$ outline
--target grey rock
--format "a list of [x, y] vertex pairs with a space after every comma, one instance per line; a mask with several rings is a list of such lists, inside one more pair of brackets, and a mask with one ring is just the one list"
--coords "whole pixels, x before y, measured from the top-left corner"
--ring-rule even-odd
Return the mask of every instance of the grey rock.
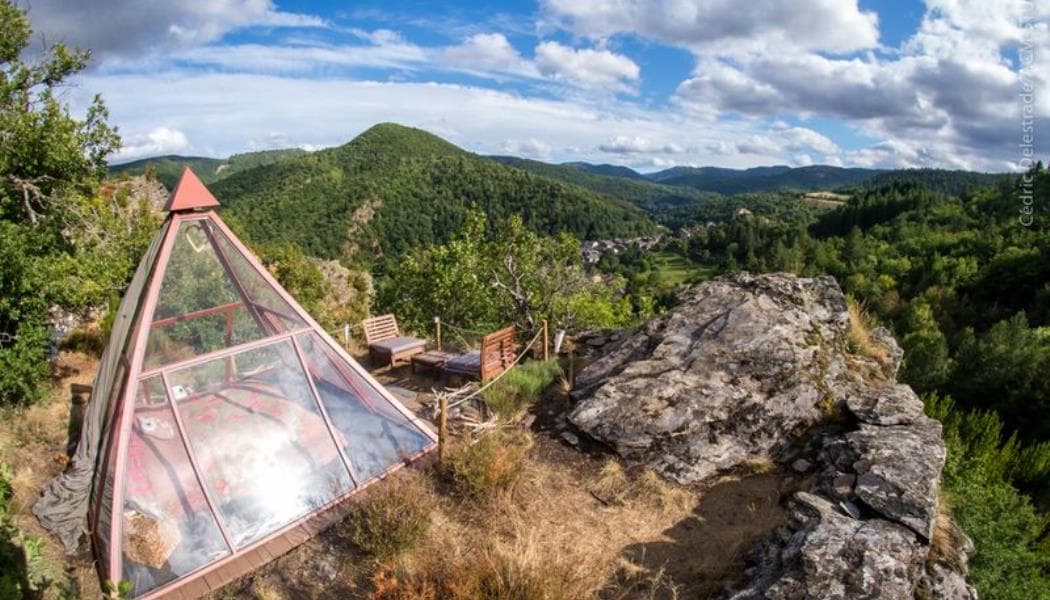
[[[871, 360], [847, 354], [849, 321], [844, 295], [831, 277], [803, 278], [783, 274], [751, 275], [744, 273], [705, 282], [681, 293], [677, 307], [602, 348], [603, 354], [578, 374], [572, 394], [577, 403], [567, 418], [581, 431], [608, 444], [631, 465], [642, 465], [681, 483], [696, 482], [748, 460], [765, 458], [787, 463], [798, 473], [813, 473], [811, 493], [801, 492], [789, 503], [790, 522], [759, 548], [744, 589], [732, 597], [783, 600], [827, 598], [911, 599], [920, 585], [952, 598], [965, 598], [965, 555], [926, 572], [929, 543], [937, 516], [941, 474], [946, 454], [939, 423], [923, 415], [923, 404], [909, 387], [897, 383]], [[879, 340], [890, 350], [894, 371], [899, 365], [899, 348], [886, 331]]]
[[569, 419], [584, 432], [611, 445], [628, 463], [643, 464], [681, 483], [694, 482], [753, 457], [776, 458], [802, 431], [826, 417], [818, 406], [828, 389], [839, 388], [847, 370], [843, 349], [848, 325], [845, 298], [832, 277], [798, 278], [791, 275], [737, 275], [703, 283], [683, 293], [680, 304], [666, 315], [648, 323], [578, 374], [573, 395], [579, 401]]
[[846, 404], [850, 411], [863, 422], [879, 425], [897, 425], [911, 423], [924, 417], [923, 403], [909, 386], [901, 384], [892, 384], [881, 387], [870, 385], [852, 385], [847, 393]]
[[563, 431], [560, 436], [566, 442], [573, 446], [577, 446], [579, 443], [579, 437], [575, 434], [569, 431]]
[[887, 350], [890, 361], [890, 370], [893, 376], [897, 376], [904, 354], [903, 350], [891, 333], [886, 327], [880, 326], [874, 329], [869, 333], [873, 341], [881, 345]]
[[833, 478], [831, 488], [832, 496], [842, 499], [846, 499], [852, 496], [853, 488], [856, 481], [856, 475], [851, 473], [839, 473]]
[[878, 426], [862, 424], [859, 430], [845, 435], [858, 457], [853, 467], [858, 477], [853, 491], [860, 500], [887, 518], [909, 527], [926, 539], [931, 538], [938, 505], [940, 474], [945, 462], [946, 452], [941, 436], [941, 423], [924, 416], [920, 421], [906, 426]]
[[940, 563], [935, 563], [928, 566], [920, 582], [920, 586], [924, 589], [927, 598], [933, 598], [939, 600], [978, 600], [978, 594], [975, 588], [967, 583], [963, 574]]
[[829, 502], [815, 495], [799, 492], [791, 505], [790, 523], [781, 540], [776, 540], [765, 547], [762, 553], [763, 562], [748, 587], [730, 595], [733, 600], [804, 600], [820, 598], [848, 599], [859, 598], [894, 600], [913, 600], [918, 575], [922, 570], [927, 549], [909, 529], [882, 519], [856, 520], [842, 514]]

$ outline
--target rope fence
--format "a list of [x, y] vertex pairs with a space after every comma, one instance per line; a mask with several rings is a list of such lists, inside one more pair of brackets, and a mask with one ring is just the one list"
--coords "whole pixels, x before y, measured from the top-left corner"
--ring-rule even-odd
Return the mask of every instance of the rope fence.
[[[478, 397], [486, 390], [493, 386], [520, 363], [541, 337], [547, 342], [546, 325], [525, 346], [515, 359], [498, 374], [472, 391], [470, 391], [476, 384], [472, 382], [455, 389], [446, 388], [442, 390], [431, 388], [436, 398], [434, 406], [437, 410], [437, 416], [439, 427], [439, 438], [438, 459], [440, 463], [444, 461], [447, 444], [448, 432], [448, 415], [450, 410], [458, 407]], [[487, 420], [475, 422], [472, 427], [476, 431], [493, 428], [498, 425], [494, 416]]]
[[[542, 359], [547, 360], [550, 355], [550, 344], [549, 327], [547, 321], [543, 320], [539, 329], [514, 358], [495, 377], [483, 382], [470, 382], [458, 388], [431, 389], [436, 399], [430, 406], [432, 416], [438, 420], [439, 430], [439, 462], [444, 459], [448, 436], [448, 418], [450, 411], [477, 399], [487, 390], [498, 383], [506, 374], [519, 365], [526, 355], [542, 341]], [[433, 317], [435, 346], [437, 350], [442, 350], [442, 326], [455, 333], [466, 343], [465, 336], [479, 337], [483, 338], [489, 332], [474, 330], [443, 321], [438, 316]], [[479, 419], [473, 419], [461, 413], [460, 419], [467, 422], [475, 433], [500, 426], [494, 415], [490, 415], [488, 419], [484, 419], [485, 407], [482, 402], [479, 407]], [[352, 325], [346, 322], [343, 327], [326, 332], [336, 338], [342, 337], [345, 348], [350, 349], [352, 332], [364, 332], [363, 325]]]

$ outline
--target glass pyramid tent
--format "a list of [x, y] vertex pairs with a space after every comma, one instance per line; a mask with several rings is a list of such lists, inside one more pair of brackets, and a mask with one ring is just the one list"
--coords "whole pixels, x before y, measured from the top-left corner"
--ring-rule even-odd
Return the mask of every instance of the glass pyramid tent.
[[86, 524], [103, 581], [131, 581], [134, 597], [196, 597], [224, 584], [297, 545], [345, 513], [346, 501], [357, 491], [435, 447], [435, 435], [334, 342], [256, 260], [212, 209], [219, 204], [188, 167], [168, 202], [168, 217], [148, 249], [123, 299], [97, 375], [79, 446], [68, 470], [46, 487], [33, 512], [73, 551]]

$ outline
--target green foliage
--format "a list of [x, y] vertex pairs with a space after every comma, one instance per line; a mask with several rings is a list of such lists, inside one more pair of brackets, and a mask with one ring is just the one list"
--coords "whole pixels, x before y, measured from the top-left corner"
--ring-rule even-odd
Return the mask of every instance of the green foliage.
[[[1013, 318], [995, 323], [984, 335], [977, 337], [971, 327], [962, 332], [955, 357], [956, 367], [947, 388], [957, 397], [969, 399], [985, 398], [990, 393], [995, 393], [994, 408], [1011, 423], [1023, 423], [1025, 432], [1033, 439], [1050, 439], [1050, 378], [1050, 327], [1031, 328], [1024, 313], [1018, 313]], [[980, 406], [976, 401], [969, 405]]]
[[278, 281], [315, 320], [326, 330], [341, 328], [346, 323], [357, 323], [369, 315], [371, 300], [371, 278], [367, 272], [348, 269], [334, 261], [326, 261], [308, 256], [297, 246], [290, 244], [263, 245], [259, 250], [261, 260]]
[[42, 552], [42, 541], [38, 538], [26, 534], [17, 527], [13, 520], [10, 508], [12, 492], [10, 480], [12, 476], [11, 470], [6, 464], [0, 463], [0, 598], [41, 598], [46, 589], [56, 583], [62, 583], [63, 576], [52, 567]]
[[595, 173], [575, 165], [556, 165], [527, 159], [512, 157], [491, 157], [498, 162], [525, 171], [585, 188], [595, 193], [626, 200], [650, 213], [654, 218], [659, 219], [662, 211], [675, 207], [704, 202], [718, 196], [687, 187], [671, 186], [645, 180], [644, 177], [632, 178]]
[[846, 168], [823, 165], [815, 165], [806, 167], [792, 168], [785, 166], [763, 167], [741, 170], [712, 167], [675, 167], [649, 176], [662, 183], [677, 186], [686, 186], [705, 191], [723, 194], [734, 194], [788, 190], [825, 190], [860, 183], [880, 172], [876, 170], [857, 168]]
[[532, 361], [523, 363], [506, 372], [499, 380], [483, 392], [482, 396], [487, 406], [506, 422], [514, 419], [523, 409], [536, 401], [547, 387], [562, 375], [562, 370], [556, 359], [544, 361]]
[[501, 429], [483, 435], [474, 443], [464, 443], [451, 449], [442, 466], [460, 495], [479, 501], [488, 501], [501, 494], [509, 492], [519, 482], [525, 471], [525, 463], [528, 452], [532, 445], [532, 440], [528, 433], [517, 429]]
[[235, 174], [215, 184], [213, 190], [250, 240], [295, 243], [309, 254], [327, 258], [365, 260], [380, 256], [399, 257], [420, 245], [443, 244], [464, 227], [470, 209], [482, 210], [492, 225], [517, 214], [530, 230], [549, 235], [567, 231], [579, 238], [597, 239], [651, 231], [652, 225], [638, 209], [626, 202], [598, 195], [585, 189], [504, 166], [468, 153], [424, 131], [383, 123], [372, 128], [345, 145]]
[[941, 420], [949, 457], [943, 475], [943, 484], [957, 522], [974, 541], [976, 549], [970, 560], [970, 580], [977, 588], [981, 597], [1012, 600], [1050, 597], [1050, 549], [1039, 540], [1046, 534], [1047, 520], [1039, 516], [1029, 498], [1017, 489], [1017, 485], [1027, 486], [1039, 481], [1045, 482], [1050, 471], [1050, 442], [1023, 446], [1014, 435], [1004, 441], [1002, 433], [1003, 424], [994, 412], [963, 412], [956, 409], [951, 399], [932, 394], [926, 397], [927, 414]]
[[282, 149], [235, 154], [226, 159], [179, 156], [172, 155], [147, 158], [111, 166], [108, 170], [109, 174], [114, 177], [144, 175], [156, 180], [170, 190], [174, 188], [185, 167], [189, 166], [205, 184], [210, 184], [237, 173], [257, 167], [270, 165], [283, 160], [306, 155], [306, 151], [296, 148]]
[[[1044, 375], [1050, 368], [1050, 337], [1044, 332], [1049, 323], [1050, 240], [1043, 222], [1024, 228], [1017, 221], [1016, 177], [997, 187], [974, 190], [962, 199], [936, 193], [914, 183], [900, 182], [859, 194], [842, 207], [826, 213], [787, 210], [764, 212], [696, 230], [683, 249], [691, 261], [717, 270], [788, 271], [804, 275], [831, 274], [882, 323], [890, 327], [906, 352], [901, 378], [921, 391], [949, 392], [963, 407], [994, 409], [1026, 439], [1045, 439], [1049, 430], [1050, 384]], [[1039, 197], [1049, 203], [1047, 171], [1037, 168], [1031, 171]]]
[[402, 474], [387, 481], [382, 485], [368, 491], [354, 503], [350, 514], [343, 526], [353, 544], [370, 556], [381, 559], [392, 557], [415, 546], [424, 539], [429, 529], [434, 500], [419, 477]]
[[394, 312], [405, 325], [418, 331], [427, 331], [434, 316], [460, 327], [481, 331], [494, 330], [511, 320], [525, 333], [534, 332], [542, 318], [559, 328], [625, 325], [631, 318], [629, 303], [616, 297], [609, 287], [591, 280], [583, 270], [578, 241], [564, 233], [553, 239], [545, 238], [526, 228], [522, 219], [516, 215], [498, 224], [490, 239], [487, 235], [486, 220], [482, 213], [476, 211], [468, 215], [467, 226], [445, 245], [417, 249], [387, 269], [387, 277], [379, 286], [377, 301], [380, 312]]
[[59, 99], [58, 90], [87, 63], [88, 54], [59, 44], [45, 49], [32, 64], [21, 59], [30, 39], [30, 26], [23, 10], [6, 0], [0, 0], [0, 135], [5, 141], [0, 147], [0, 404], [33, 402], [43, 391], [52, 344], [49, 322], [52, 307], [74, 312], [85, 312], [90, 308], [104, 306], [115, 289], [121, 289], [157, 222], [150, 220], [148, 207], [131, 201], [123, 193], [98, 194], [97, 183], [105, 171], [104, 157], [120, 143], [114, 131], [106, 125], [107, 110], [96, 97], [83, 119], [75, 119]]

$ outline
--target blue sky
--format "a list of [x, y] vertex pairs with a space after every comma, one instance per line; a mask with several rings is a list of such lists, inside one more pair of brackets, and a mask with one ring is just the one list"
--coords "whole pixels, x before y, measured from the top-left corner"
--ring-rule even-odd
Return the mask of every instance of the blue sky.
[[[75, 107], [84, 106], [93, 94], [102, 93], [126, 142], [117, 161], [168, 153], [222, 156], [242, 151], [291, 146], [313, 149], [342, 144], [377, 122], [390, 121], [424, 128], [478, 153], [519, 155], [556, 162], [574, 160], [621, 164], [648, 171], [675, 165], [757, 166], [766, 164], [965, 168], [998, 171], [1016, 168], [1021, 137], [1022, 86], [1032, 86], [1037, 149], [1045, 148], [1050, 110], [1050, 0], [799, 0], [795, 2], [720, 0], [551, 0], [504, 2], [485, 6], [472, 2], [327, 2], [252, 0], [135, 1], [131, 0], [34, 0], [29, 15], [39, 33], [93, 50], [95, 60], [68, 96]], [[1037, 58], [1029, 64], [1018, 59], [1025, 44]]]

